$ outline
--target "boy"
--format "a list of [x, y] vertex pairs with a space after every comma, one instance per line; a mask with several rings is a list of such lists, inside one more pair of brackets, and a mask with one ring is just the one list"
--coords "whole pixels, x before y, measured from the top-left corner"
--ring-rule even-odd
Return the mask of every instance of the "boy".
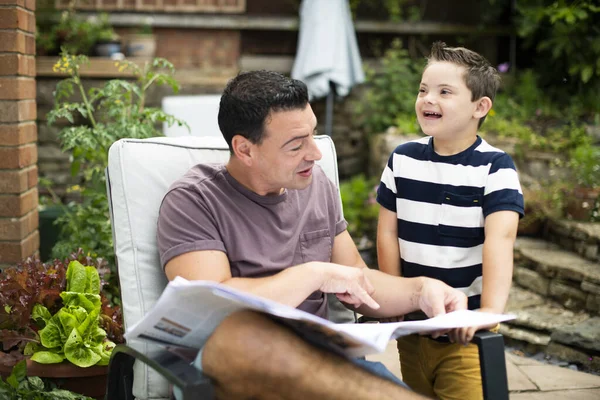
[[[512, 280], [513, 250], [519, 218], [523, 216], [524, 203], [517, 172], [510, 156], [487, 143], [476, 134], [491, 107], [500, 82], [499, 74], [481, 55], [464, 48], [451, 48], [440, 42], [435, 42], [424, 70], [415, 106], [418, 121], [427, 137], [399, 145], [391, 155], [383, 172], [377, 196], [380, 206], [377, 240], [379, 267], [382, 272], [409, 277], [424, 276], [439, 279], [468, 295], [470, 309], [499, 313], [504, 311]], [[477, 346], [469, 343], [478, 328], [453, 330], [446, 336], [435, 339], [429, 336], [411, 336], [397, 340], [403, 378], [412, 389], [424, 395], [442, 399], [479, 399], [483, 398]], [[412, 313], [405, 316], [406, 320], [426, 318], [423, 314]]]

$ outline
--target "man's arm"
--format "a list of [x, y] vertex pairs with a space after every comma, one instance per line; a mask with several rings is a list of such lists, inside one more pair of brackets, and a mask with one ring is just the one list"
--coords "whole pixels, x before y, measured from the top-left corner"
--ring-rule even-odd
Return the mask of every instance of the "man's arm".
[[[367, 268], [358, 251], [352, 239], [346, 230], [336, 236], [332, 252], [332, 262], [340, 264], [362, 268], [365, 275], [374, 287], [374, 291], [370, 294], [376, 302], [380, 305], [379, 309], [370, 308], [366, 304], [354, 309], [362, 314], [374, 317], [389, 317], [401, 315], [418, 310], [422, 310], [429, 316], [433, 316], [459, 309], [465, 309], [467, 305], [466, 296], [461, 292], [452, 288], [440, 281], [428, 278], [407, 278], [392, 276], [380, 271]], [[342, 301], [348, 303], [345, 293], [337, 293], [338, 298]]]
[[314, 292], [320, 290], [327, 293], [346, 293], [348, 302], [356, 306], [366, 303], [377, 309], [379, 305], [368, 295], [374, 290], [362, 270], [329, 263], [311, 262], [291, 267], [271, 276], [262, 278], [234, 278], [231, 274], [229, 262], [225, 253], [218, 251], [193, 251], [175, 257], [166, 264], [165, 271], [168, 279], [172, 281], [177, 275], [189, 280], [210, 280], [291, 306], [296, 307], [309, 297]]
[[380, 207], [378, 220], [377, 235], [377, 257], [379, 269], [381, 271], [394, 276], [401, 276], [400, 263], [400, 253], [398, 237], [398, 220], [396, 212], [390, 211], [384, 207]]
[[[487, 216], [485, 220], [485, 239], [483, 247], [483, 258], [482, 271], [483, 281], [480, 312], [504, 313], [512, 281], [513, 269], [513, 250], [518, 228], [519, 214], [513, 211], [498, 211]], [[475, 332], [479, 329], [490, 327], [462, 328], [457, 335], [457, 340], [465, 344], [470, 342]]]

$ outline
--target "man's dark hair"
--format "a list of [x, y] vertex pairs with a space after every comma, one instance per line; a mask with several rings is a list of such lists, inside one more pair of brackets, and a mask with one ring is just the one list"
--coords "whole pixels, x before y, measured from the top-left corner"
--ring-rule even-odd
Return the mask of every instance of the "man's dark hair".
[[[500, 76], [497, 70], [481, 55], [471, 50], [461, 47], [449, 47], [443, 42], [438, 41], [433, 44], [429, 57], [427, 57], [428, 65], [434, 62], [444, 61], [453, 63], [462, 66], [466, 68], [466, 72], [464, 77], [466, 85], [472, 92], [472, 96], [471, 101], [475, 101], [485, 96], [489, 97], [493, 103], [497, 91], [500, 85]], [[480, 119], [478, 127], [481, 126], [486, 117], [485, 116]]]
[[241, 73], [230, 81], [224, 90], [221, 98], [218, 116], [219, 127], [232, 152], [232, 138], [239, 134], [256, 144], [261, 144], [263, 137], [265, 124], [270, 112], [286, 111], [305, 108], [308, 103], [308, 93], [306, 85], [301, 81], [289, 78], [279, 73], [261, 70]]

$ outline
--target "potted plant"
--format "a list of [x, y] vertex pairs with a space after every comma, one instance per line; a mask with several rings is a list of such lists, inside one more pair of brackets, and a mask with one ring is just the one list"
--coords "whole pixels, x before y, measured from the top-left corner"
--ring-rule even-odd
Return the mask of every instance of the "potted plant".
[[98, 22], [96, 26], [94, 50], [95, 55], [102, 57], [110, 57], [118, 53], [121, 53], [121, 42], [120, 38], [109, 23], [107, 14], [101, 14]]
[[127, 36], [127, 43], [126, 50], [127, 56], [134, 57], [154, 57], [156, 50], [156, 38], [150, 24], [146, 23], [135, 32]]
[[118, 36], [108, 22], [108, 16], [102, 13], [99, 18], [94, 17], [84, 18], [80, 16], [72, 9], [68, 9], [61, 12], [57, 23], [50, 18], [38, 21], [38, 26], [36, 35], [37, 55], [58, 55], [62, 49], [72, 54], [79, 54], [92, 55], [94, 52], [98, 43], [110, 43], [119, 45], [118, 51], [120, 51], [120, 44]]
[[570, 167], [574, 177], [575, 185], [570, 194], [566, 209], [567, 217], [577, 220], [584, 221], [590, 221], [598, 217], [598, 205], [600, 194], [600, 148], [592, 143], [588, 140], [571, 151]]
[[65, 387], [93, 396], [101, 396], [105, 387], [106, 367], [114, 343], [123, 343], [122, 319], [119, 308], [111, 306], [101, 289], [109, 272], [106, 261], [100, 258], [85, 257], [80, 250], [64, 260], [55, 260], [51, 263], [42, 263], [39, 259], [30, 257], [15, 267], [6, 268], [0, 275], [0, 337], [3, 347], [0, 353], [0, 374], [7, 377], [15, 365], [26, 360], [27, 375], [65, 380]]

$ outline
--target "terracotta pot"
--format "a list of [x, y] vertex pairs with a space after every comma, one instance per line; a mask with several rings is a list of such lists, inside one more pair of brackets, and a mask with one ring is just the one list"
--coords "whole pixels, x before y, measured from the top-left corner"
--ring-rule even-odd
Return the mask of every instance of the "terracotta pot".
[[[79, 367], [71, 363], [65, 362], [58, 364], [40, 364], [29, 359], [27, 361], [27, 376], [36, 376], [49, 379], [61, 388], [68, 390], [98, 399], [104, 399], [106, 388], [108, 366], [94, 366], [86, 368]], [[0, 366], [0, 375], [4, 377], [8, 376], [13, 368], [10, 367]]]
[[568, 202], [567, 201], [566, 212], [567, 216], [572, 219], [582, 221], [591, 221], [592, 213], [595, 207], [596, 202], [600, 196], [600, 188], [575, 187], [570, 194]]

